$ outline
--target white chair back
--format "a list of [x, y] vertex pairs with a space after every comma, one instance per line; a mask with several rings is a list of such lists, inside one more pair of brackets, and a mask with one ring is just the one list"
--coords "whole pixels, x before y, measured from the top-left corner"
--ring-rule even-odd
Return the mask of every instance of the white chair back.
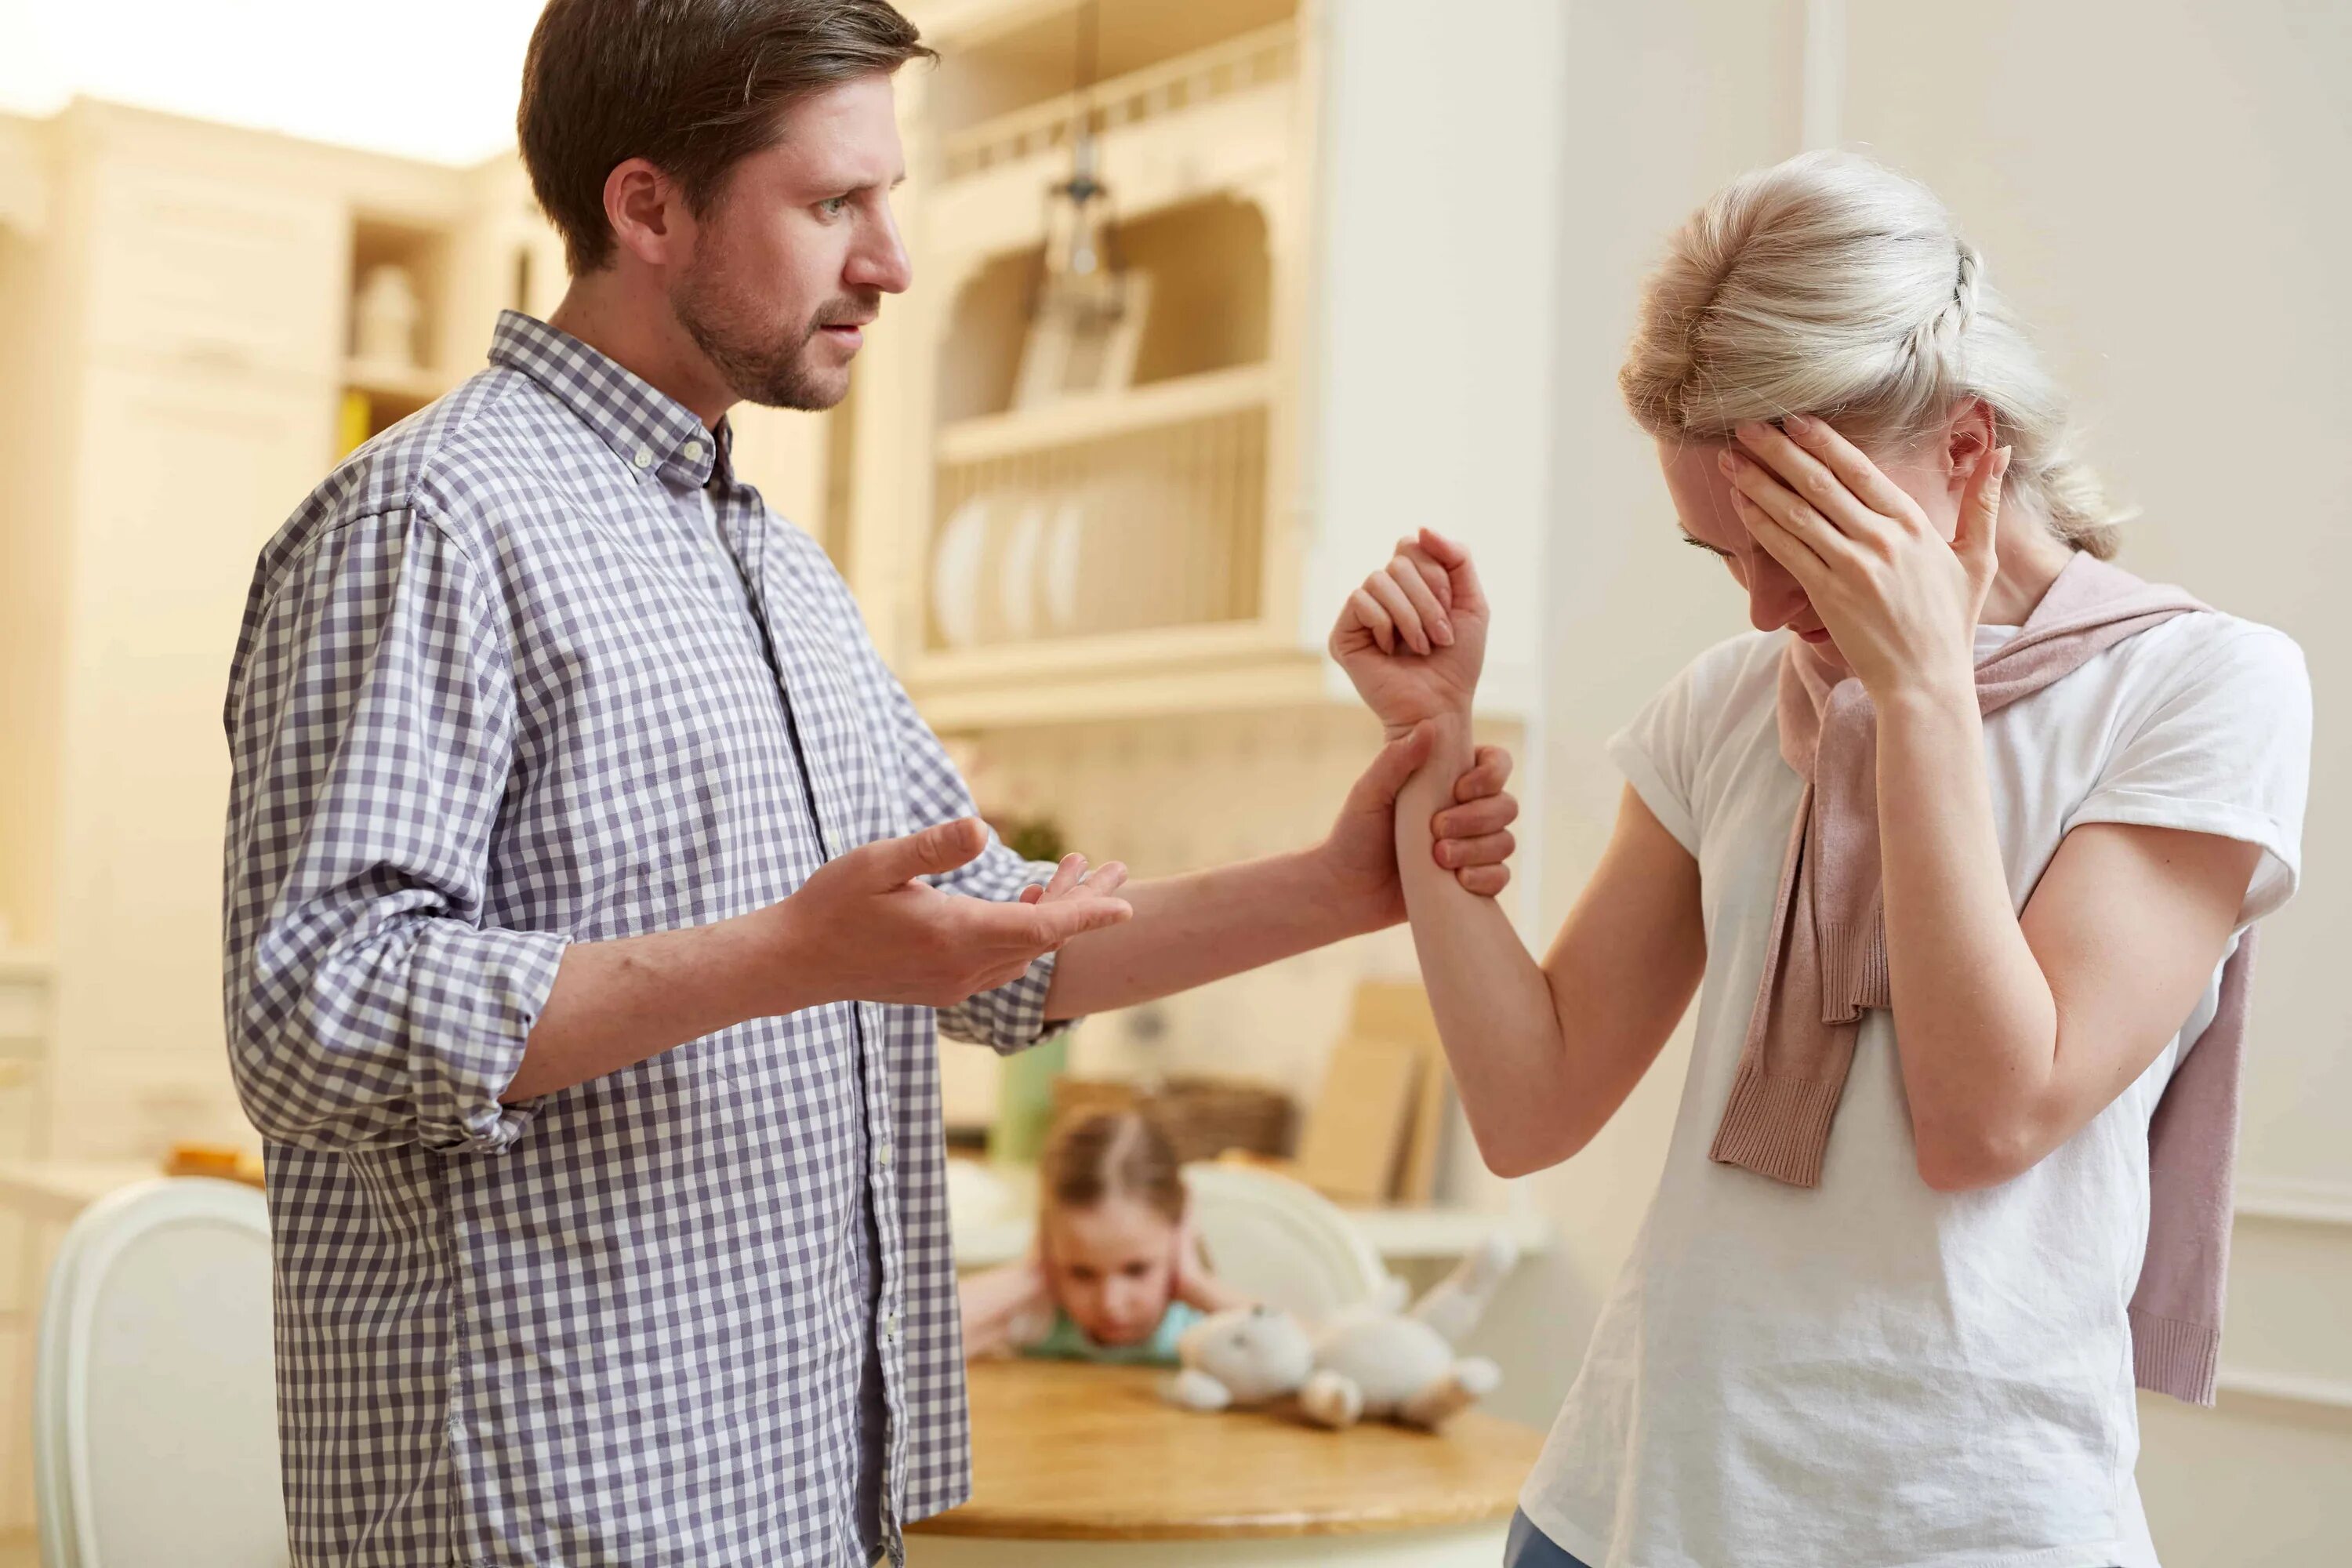
[[1312, 1189], [1286, 1176], [1241, 1166], [1199, 1163], [1184, 1169], [1195, 1223], [1217, 1279], [1243, 1293], [1314, 1321], [1339, 1309], [1373, 1299], [1384, 1286], [1387, 1274], [1370, 1243], [1340, 1209]]
[[62, 1242], [43, 1309], [35, 1405], [37, 1481], [44, 1568], [264, 1568], [290, 1561], [281, 1488], [272, 1355], [271, 1259], [265, 1198], [248, 1186], [193, 1177], [142, 1184], [110, 1195], [80, 1215]]

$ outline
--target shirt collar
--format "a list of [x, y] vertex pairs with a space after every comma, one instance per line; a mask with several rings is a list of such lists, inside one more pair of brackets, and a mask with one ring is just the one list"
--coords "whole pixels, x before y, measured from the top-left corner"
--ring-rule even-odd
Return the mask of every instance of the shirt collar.
[[509, 310], [500, 311], [488, 355], [490, 363], [520, 371], [551, 394], [613, 450], [632, 478], [641, 482], [656, 473], [698, 487], [707, 483], [731, 447], [731, 431], [723, 418], [716, 433], [705, 427], [694, 413], [591, 346], [529, 315]]

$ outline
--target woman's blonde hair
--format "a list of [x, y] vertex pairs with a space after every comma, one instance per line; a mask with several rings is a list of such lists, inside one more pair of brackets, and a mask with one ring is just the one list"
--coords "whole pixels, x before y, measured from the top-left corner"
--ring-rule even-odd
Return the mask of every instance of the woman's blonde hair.
[[2012, 314], [1988, 282], [1982, 256], [1956, 231], [1950, 215], [1927, 188], [1863, 156], [1823, 151], [1745, 174], [1711, 197], [1669, 240], [1666, 256], [1647, 279], [1619, 386], [1633, 416], [1651, 435], [1674, 440], [1720, 441], [1739, 423], [1807, 412], [1828, 419], [1864, 448], [1897, 452], [1940, 430], [1955, 402], [1973, 395], [1991, 408], [1998, 444], [2014, 447], [2005, 488], [2035, 500], [2062, 541], [2104, 559], [2115, 554], [2121, 514], [2108, 504], [2095, 475], [2076, 455], [2064, 399]]

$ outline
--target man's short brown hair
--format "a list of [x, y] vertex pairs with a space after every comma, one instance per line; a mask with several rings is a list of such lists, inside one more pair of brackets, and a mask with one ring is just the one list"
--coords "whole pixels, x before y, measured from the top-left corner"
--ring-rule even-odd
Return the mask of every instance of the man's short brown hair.
[[677, 181], [691, 210], [707, 212], [736, 162], [775, 142], [785, 109], [802, 98], [858, 77], [893, 72], [910, 58], [932, 57], [915, 27], [886, 0], [550, 0], [533, 32], [524, 69], [517, 127], [521, 153], [539, 203], [564, 238], [570, 270], [579, 276], [605, 267], [615, 247], [602, 194], [613, 168], [642, 156]]

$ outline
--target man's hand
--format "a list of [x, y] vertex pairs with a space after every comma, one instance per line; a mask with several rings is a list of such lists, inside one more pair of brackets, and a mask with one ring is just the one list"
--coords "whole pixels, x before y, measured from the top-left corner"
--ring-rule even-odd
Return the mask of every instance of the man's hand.
[[1064, 901], [1087, 896], [1107, 898], [1116, 893], [1128, 879], [1128, 869], [1122, 862], [1111, 861], [1089, 871], [1086, 856], [1075, 853], [1064, 856], [1051, 879], [1045, 884], [1033, 884], [1024, 889], [1020, 896], [1022, 903], [1033, 905]]
[[849, 1000], [947, 1007], [1014, 981], [1038, 958], [1084, 932], [1123, 922], [1134, 912], [1127, 901], [1108, 895], [1124, 877], [1123, 868], [1107, 866], [1089, 885], [1079, 860], [1034, 898], [1003, 903], [943, 893], [916, 879], [948, 872], [974, 859], [987, 845], [986, 828], [968, 817], [861, 847], [826, 864], [788, 898], [765, 911], [780, 958], [796, 973], [778, 975], [775, 994], [784, 1012], [824, 1001]]
[[[1431, 729], [1424, 724], [1385, 746], [1353, 786], [1330, 835], [1318, 850], [1351, 900], [1360, 900], [1380, 925], [1392, 924], [1405, 917], [1405, 907], [1397, 866], [1393, 814], [1398, 794], [1430, 754]], [[1518, 814], [1518, 803], [1505, 788], [1514, 763], [1507, 750], [1484, 745], [1476, 750], [1471, 768], [1455, 779], [1451, 805], [1432, 818], [1433, 855], [1437, 864], [1452, 869], [1465, 890], [1489, 898], [1500, 893], [1509, 883], [1507, 860], [1517, 846], [1508, 828]]]

